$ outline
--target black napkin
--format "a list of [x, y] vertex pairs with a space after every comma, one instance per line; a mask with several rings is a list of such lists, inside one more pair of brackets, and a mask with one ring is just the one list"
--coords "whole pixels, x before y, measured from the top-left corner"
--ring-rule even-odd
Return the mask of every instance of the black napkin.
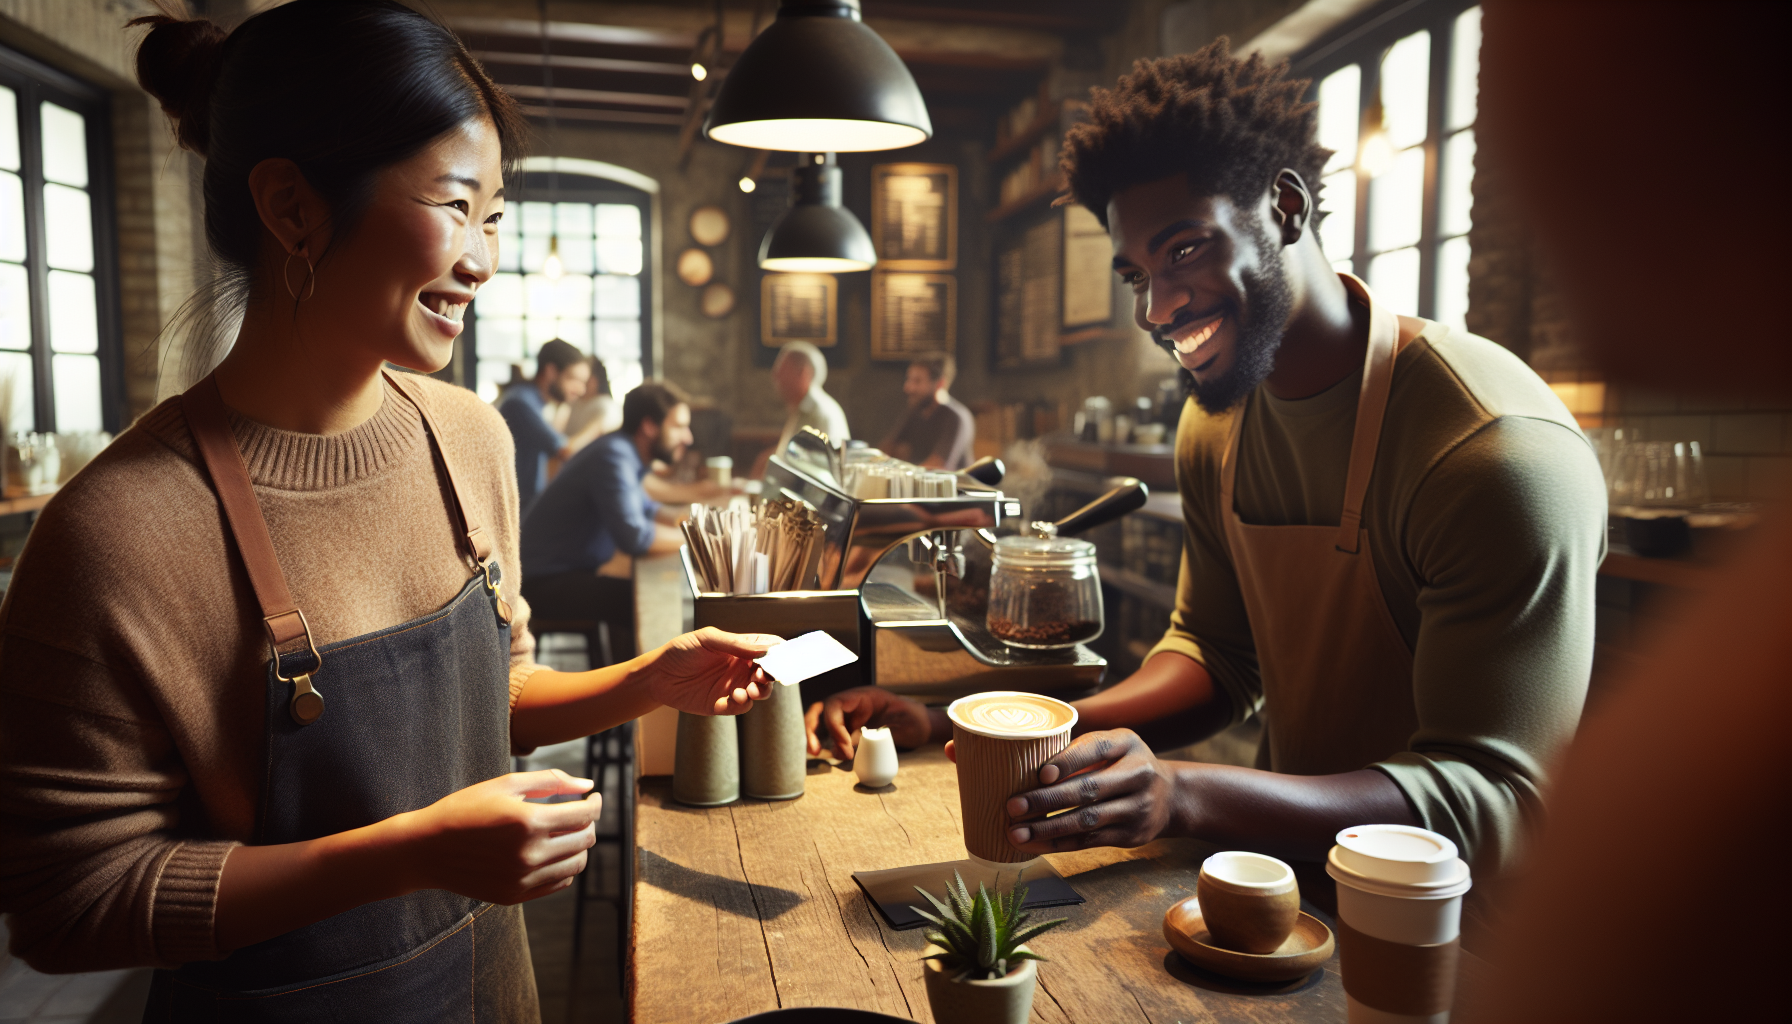
[[927, 924], [911, 907], [917, 904], [932, 911], [914, 887], [918, 885], [944, 901], [955, 870], [961, 875], [973, 895], [980, 881], [993, 893], [1023, 884], [1028, 890], [1023, 909], [1083, 904], [1085, 899], [1041, 857], [1019, 872], [1013, 867], [994, 869], [966, 860], [853, 873], [853, 877], [892, 928], [902, 931]]

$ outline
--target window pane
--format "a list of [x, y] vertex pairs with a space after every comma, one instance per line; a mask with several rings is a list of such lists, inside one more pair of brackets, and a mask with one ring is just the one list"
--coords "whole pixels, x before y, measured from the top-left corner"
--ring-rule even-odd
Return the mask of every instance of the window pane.
[[557, 292], [555, 282], [551, 281], [543, 274], [527, 274], [523, 279], [525, 315], [534, 318], [547, 318], [556, 316]]
[[46, 180], [84, 188], [88, 183], [88, 165], [85, 138], [85, 119], [82, 115], [53, 103], [46, 102], [41, 105], [44, 176]]
[[639, 318], [641, 311], [641, 283], [638, 278], [606, 275], [595, 278], [595, 308], [599, 316], [615, 318]]
[[1435, 319], [1447, 325], [1466, 330], [1466, 314], [1468, 306], [1470, 244], [1466, 235], [1446, 240], [1439, 246], [1436, 280]]
[[[48, 277], [49, 311], [49, 331], [52, 351], [60, 353], [95, 353], [98, 349], [98, 330], [94, 280], [90, 275], [51, 270]], [[61, 408], [59, 403], [57, 420], [61, 421]]]
[[94, 355], [58, 355], [52, 357], [53, 388], [56, 416], [56, 432], [71, 432], [98, 431], [102, 429], [99, 361]]
[[1417, 315], [1420, 265], [1418, 250], [1414, 248], [1405, 248], [1377, 256], [1369, 262], [1368, 283], [1376, 300], [1399, 314]]
[[1423, 146], [1416, 146], [1398, 154], [1390, 169], [1371, 182], [1369, 247], [1372, 252], [1381, 252], [1416, 243], [1421, 235], [1425, 152]]
[[0, 260], [18, 263], [24, 261], [26, 254], [22, 183], [18, 175], [0, 171]]
[[593, 321], [587, 318], [561, 318], [554, 322], [555, 335], [589, 356], [593, 349]]
[[524, 273], [538, 274], [543, 270], [549, 249], [550, 236], [544, 235], [524, 234], [518, 251], [520, 263], [518, 270]]
[[556, 205], [556, 229], [563, 242], [570, 238], [591, 238], [594, 234], [594, 207], [587, 203], [560, 203]]
[[639, 360], [641, 356], [641, 330], [639, 320], [597, 320], [596, 335], [596, 354], [608, 367], [612, 360]]
[[477, 324], [477, 346], [481, 362], [496, 360], [506, 364], [522, 360], [525, 355], [521, 318], [505, 317], [480, 317]]
[[1478, 79], [1478, 60], [1481, 44], [1481, 8], [1477, 6], [1462, 13], [1456, 20], [1453, 30], [1448, 108], [1445, 129], [1451, 130], [1468, 126], [1476, 119]]
[[644, 376], [641, 362], [638, 357], [630, 359], [602, 357], [608, 378], [611, 384], [612, 394], [620, 398], [643, 382]]
[[483, 401], [492, 402], [497, 400], [500, 390], [510, 379], [510, 363], [505, 360], [481, 358], [478, 362], [476, 370], [476, 393]]
[[30, 331], [31, 323], [27, 273], [24, 267], [16, 264], [0, 263], [0, 349], [28, 350], [31, 344]]
[[0, 85], [0, 168], [16, 171], [20, 169], [20, 153], [17, 118], [17, 99], [13, 90]]
[[524, 342], [528, 355], [533, 356], [546, 342], [558, 337], [558, 320], [546, 317], [536, 318], [532, 317], [524, 321]]
[[[593, 279], [583, 274], [569, 274], [557, 282], [552, 283], [551, 315], [563, 319], [589, 320], [593, 315], [592, 300]], [[535, 314], [537, 310], [531, 309], [531, 315]]]
[[1352, 261], [1347, 258], [1342, 260], [1334, 260], [1331, 264], [1335, 272], [1342, 273], [1354, 273], [1354, 265]]
[[45, 233], [45, 253], [49, 266], [66, 270], [91, 271], [94, 267], [91, 203], [86, 192], [59, 184], [45, 184], [44, 189]]
[[596, 208], [597, 234], [602, 237], [640, 239], [642, 235], [641, 213], [639, 208], [631, 204], [598, 204]]
[[517, 215], [513, 206], [499, 222], [498, 243], [498, 270], [515, 271], [520, 269], [520, 255], [521, 251]]
[[[508, 317], [520, 317], [523, 313], [522, 288], [522, 276], [512, 273], [497, 273], [486, 284], [479, 288], [473, 310], [482, 327], [487, 318]], [[479, 338], [480, 348], [484, 348], [484, 337]]]
[[1318, 93], [1318, 140], [1321, 145], [1334, 151], [1326, 165], [1327, 172], [1354, 164], [1356, 157], [1357, 141], [1361, 118], [1361, 66], [1354, 64], [1329, 74], [1321, 83]]
[[601, 237], [597, 242], [597, 256], [598, 268], [602, 273], [632, 275], [639, 274], [643, 263], [642, 244], [639, 238], [621, 238]]
[[1380, 84], [1384, 123], [1391, 145], [1398, 150], [1423, 142], [1427, 135], [1429, 48], [1429, 33], [1421, 31], [1398, 41], [1382, 60]]
[[1323, 249], [1328, 257], [1335, 260], [1348, 260], [1354, 252], [1357, 175], [1354, 169], [1346, 165], [1345, 169], [1322, 179], [1322, 208], [1328, 213], [1319, 226]]
[[[0, 388], [10, 389], [10, 407], [8, 421], [1, 425], [9, 433], [36, 431], [34, 397], [34, 375], [32, 356], [26, 352], [0, 352]], [[0, 396], [0, 408], [5, 408], [7, 403], [4, 396]]]
[[1440, 205], [1439, 235], [1445, 237], [1467, 233], [1471, 226], [1472, 190], [1476, 144], [1474, 131], [1470, 129], [1457, 133], [1446, 141], [1439, 185]]
[[525, 202], [520, 204], [521, 210], [520, 220], [521, 232], [525, 237], [538, 236], [544, 240], [552, 234], [553, 222], [553, 204], [537, 202]]
[[562, 234], [559, 238], [559, 248], [564, 271], [569, 274], [588, 275], [596, 271], [594, 248], [594, 242], [588, 237], [571, 237]]

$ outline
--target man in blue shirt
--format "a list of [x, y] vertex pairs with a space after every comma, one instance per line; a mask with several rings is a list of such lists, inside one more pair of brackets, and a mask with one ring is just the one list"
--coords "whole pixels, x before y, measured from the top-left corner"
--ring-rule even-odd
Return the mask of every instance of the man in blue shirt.
[[591, 368], [588, 358], [568, 342], [557, 338], [544, 343], [537, 358], [538, 369], [533, 381], [512, 387], [501, 399], [498, 406], [511, 431], [515, 445], [520, 510], [527, 512], [534, 498], [547, 486], [549, 457], [567, 458], [572, 452], [567, 440], [548, 420], [544, 409], [548, 402], [565, 403], [576, 401], [584, 395], [591, 380]]
[[[622, 428], [601, 437], [573, 455], [525, 513], [521, 530], [522, 588], [537, 621], [601, 621], [608, 626], [610, 660], [620, 662], [635, 655], [632, 581], [597, 574], [618, 552], [635, 557], [674, 551], [682, 544], [681, 532], [654, 519], [659, 505], [647, 497], [642, 485], [654, 459], [675, 464], [693, 439], [688, 398], [671, 384], [647, 382], [630, 391], [624, 399]], [[596, 633], [588, 634], [594, 667], [599, 647]]]

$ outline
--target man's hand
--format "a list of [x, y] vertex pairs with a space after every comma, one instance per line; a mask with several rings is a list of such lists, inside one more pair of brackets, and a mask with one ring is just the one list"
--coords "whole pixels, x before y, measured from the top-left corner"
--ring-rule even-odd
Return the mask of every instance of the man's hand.
[[[1132, 730], [1122, 729], [1084, 734], [1039, 769], [1041, 788], [1012, 797], [1005, 808], [1015, 823], [1009, 839], [1022, 852], [1039, 854], [1105, 846], [1134, 847], [1153, 841], [1170, 826], [1175, 815], [1176, 794], [1173, 773]], [[1071, 808], [1079, 808], [1046, 819], [1046, 814]]]
[[840, 759], [850, 759], [854, 756], [856, 732], [863, 726], [878, 727], [889, 726], [896, 747], [913, 750], [931, 739], [932, 724], [928, 709], [918, 702], [902, 697], [876, 686], [865, 686], [844, 691], [809, 706], [806, 715], [809, 756], [819, 756], [824, 745], [819, 732], [825, 722], [827, 744]]
[[678, 637], [661, 648], [648, 668], [652, 696], [661, 703], [688, 713], [702, 715], [737, 715], [749, 710], [754, 702], [769, 697], [775, 684], [753, 661], [783, 640], [770, 634], [734, 634], [710, 626]]

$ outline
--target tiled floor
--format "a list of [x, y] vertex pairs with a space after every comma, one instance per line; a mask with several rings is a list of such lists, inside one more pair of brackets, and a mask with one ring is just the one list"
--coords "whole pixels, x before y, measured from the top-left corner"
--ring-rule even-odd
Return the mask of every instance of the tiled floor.
[[[545, 1023], [623, 1020], [625, 1012], [618, 961], [617, 895], [620, 878], [617, 846], [613, 842], [594, 849], [588, 871], [583, 944], [576, 965], [572, 955], [575, 888], [526, 904], [525, 917]], [[136, 1024], [141, 1018], [151, 976], [148, 970], [128, 970], [69, 975], [44, 975], [4, 953], [5, 925], [0, 920], [0, 1024]], [[526, 768], [558, 767], [574, 775], [582, 775], [585, 743], [581, 740], [538, 750], [528, 760]], [[574, 671], [584, 669], [583, 638], [553, 636], [544, 638], [541, 663]], [[614, 831], [618, 796], [614, 777], [605, 792], [605, 815], [599, 830]]]

